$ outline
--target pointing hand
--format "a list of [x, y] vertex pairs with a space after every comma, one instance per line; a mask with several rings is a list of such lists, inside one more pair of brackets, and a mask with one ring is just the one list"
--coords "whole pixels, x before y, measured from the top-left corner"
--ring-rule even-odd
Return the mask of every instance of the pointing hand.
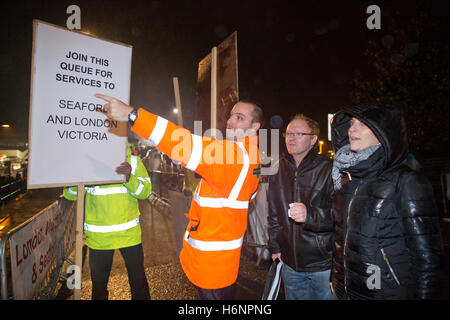
[[106, 95], [100, 94], [95, 94], [96, 97], [104, 100], [108, 102], [104, 105], [104, 110], [105, 110], [108, 117], [115, 120], [122, 121], [127, 121], [128, 119], [128, 115], [133, 109], [132, 107], [115, 98]]

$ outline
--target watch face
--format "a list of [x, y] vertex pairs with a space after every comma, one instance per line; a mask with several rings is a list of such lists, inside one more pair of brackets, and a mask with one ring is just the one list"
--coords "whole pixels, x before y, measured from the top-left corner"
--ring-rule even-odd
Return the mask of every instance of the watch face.
[[136, 109], [134, 110], [130, 113], [128, 117], [130, 121], [132, 121], [134, 123], [137, 117], [137, 111]]

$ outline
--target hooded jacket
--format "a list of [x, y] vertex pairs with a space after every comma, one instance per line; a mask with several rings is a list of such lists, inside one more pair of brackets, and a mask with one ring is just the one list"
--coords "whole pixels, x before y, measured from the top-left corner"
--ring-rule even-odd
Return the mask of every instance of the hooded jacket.
[[[269, 214], [268, 218], [269, 240], [269, 249], [272, 254], [281, 253], [281, 260], [297, 272], [317, 272], [331, 269], [331, 261], [334, 225], [331, 209], [331, 196], [333, 189], [331, 175], [332, 161], [325, 156], [318, 154], [316, 147], [311, 149], [297, 168], [295, 161], [291, 155], [286, 152], [278, 161], [279, 169], [276, 174], [269, 177]], [[301, 202], [308, 208], [305, 223], [297, 223], [288, 217], [289, 204], [295, 202]]]
[[424, 175], [409, 168], [405, 164], [408, 148], [405, 122], [399, 111], [392, 105], [374, 103], [357, 105], [337, 113], [332, 122], [332, 141], [335, 153], [349, 142], [348, 133], [351, 118], [355, 117], [369, 127], [381, 143], [381, 147], [367, 159], [348, 169], [350, 179], [344, 173], [342, 188], [336, 191], [333, 200], [333, 210], [336, 225], [332, 275], [333, 286], [338, 299], [426, 299], [438, 297], [440, 280], [443, 248], [439, 225], [439, 219], [431, 185]]

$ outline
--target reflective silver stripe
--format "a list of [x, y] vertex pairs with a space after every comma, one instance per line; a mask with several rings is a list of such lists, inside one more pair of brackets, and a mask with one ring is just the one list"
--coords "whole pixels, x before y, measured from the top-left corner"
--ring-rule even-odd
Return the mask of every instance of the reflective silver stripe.
[[70, 188], [66, 188], [67, 192], [73, 195], [77, 195], [77, 190], [74, 191]]
[[151, 179], [149, 177], [147, 178], [137, 177], [137, 179], [143, 182], [146, 182], [151, 183]]
[[86, 192], [87, 192], [93, 195], [104, 195], [119, 194], [128, 193], [128, 191], [126, 187], [118, 187], [102, 188], [98, 187], [100, 186], [96, 186], [94, 187], [87, 187], [85, 188]]
[[252, 199], [256, 198], [257, 192], [254, 192], [250, 199], [250, 200], [254, 200]]
[[121, 231], [129, 229], [139, 225], [139, 218], [137, 218], [133, 220], [126, 223], [116, 225], [102, 226], [91, 225], [86, 223], [84, 225], [84, 230], [91, 232], [101, 233], [105, 233]]
[[222, 208], [226, 207], [234, 209], [248, 209], [249, 201], [241, 201], [228, 199], [224, 198], [216, 198], [202, 197], [197, 194], [199, 193], [194, 193], [194, 201], [198, 203], [198, 205], [202, 207], [217, 208]]
[[130, 192], [131, 195], [139, 195], [141, 193], [145, 186], [144, 183], [145, 182], [151, 183], [150, 178], [146, 178], [138, 177], [137, 178], [140, 182], [138, 187], [136, 191], [134, 193]]
[[166, 130], [168, 122], [168, 120], [158, 116], [157, 119], [155, 126], [148, 140], [153, 144], [156, 146], [159, 144]]
[[236, 143], [241, 149], [243, 153], [244, 159], [243, 167], [242, 168], [239, 176], [228, 198], [230, 200], [236, 200], [241, 190], [246, 178], [248, 171], [250, 162], [248, 154], [245, 148], [241, 142], [236, 142]]
[[199, 194], [200, 192], [201, 187], [202, 183], [203, 180], [201, 178], [200, 181], [197, 186], [194, 192], [195, 193]]
[[140, 182], [138, 187], [136, 191], [134, 193], [130, 192], [131, 195], [137, 195], [141, 193], [144, 187], [144, 184], [141, 182]]
[[227, 241], [203, 241], [194, 239], [189, 236], [189, 231], [185, 231], [184, 240], [191, 246], [196, 249], [203, 251], [213, 251], [232, 250], [237, 249], [241, 247], [243, 242], [243, 236], [239, 239]]
[[236, 143], [243, 152], [244, 162], [240, 174], [233, 187], [228, 198], [218, 198], [202, 197], [199, 195], [200, 189], [200, 183], [197, 189], [198, 191], [194, 193], [194, 200], [202, 207], [219, 208], [228, 207], [234, 209], [248, 209], [249, 201], [240, 201], [236, 200], [241, 190], [247, 176], [250, 162], [248, 154], [245, 148], [241, 142]]
[[202, 137], [197, 135], [191, 134], [193, 143], [191, 155], [186, 167], [187, 168], [193, 171], [195, 171], [195, 170], [200, 162], [202, 157], [203, 146]]
[[130, 157], [131, 167], [132, 169], [131, 174], [135, 175], [137, 167], [137, 157], [133, 155]]

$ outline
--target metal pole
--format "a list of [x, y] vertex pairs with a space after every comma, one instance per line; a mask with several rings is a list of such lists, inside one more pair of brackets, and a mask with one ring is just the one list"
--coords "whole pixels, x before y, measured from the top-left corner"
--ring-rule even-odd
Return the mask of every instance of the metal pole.
[[7, 282], [6, 263], [6, 243], [9, 238], [9, 234], [7, 233], [1, 238], [0, 247], [0, 258], [1, 278], [1, 296], [2, 300], [8, 300], [8, 286]]
[[[211, 56], [211, 129], [217, 129], [217, 47], [213, 47], [212, 49]], [[213, 139], [214, 138], [216, 138], [216, 134], [215, 130], [211, 130]]]
[[82, 267], [82, 259], [83, 237], [83, 230], [84, 208], [84, 184], [78, 184], [77, 189], [77, 204], [76, 227], [76, 243], [75, 262], [76, 266], [80, 269], [79, 275], [80, 277], [79, 282], [80, 288], [74, 288], [74, 300], [80, 300], [81, 296], [81, 289]]
[[177, 121], [179, 126], [183, 127], [182, 112], [182, 110], [180, 98], [180, 93], [178, 79], [177, 77], [173, 77], [173, 81], [175, 97], [176, 107], [178, 111], [177, 114]]

